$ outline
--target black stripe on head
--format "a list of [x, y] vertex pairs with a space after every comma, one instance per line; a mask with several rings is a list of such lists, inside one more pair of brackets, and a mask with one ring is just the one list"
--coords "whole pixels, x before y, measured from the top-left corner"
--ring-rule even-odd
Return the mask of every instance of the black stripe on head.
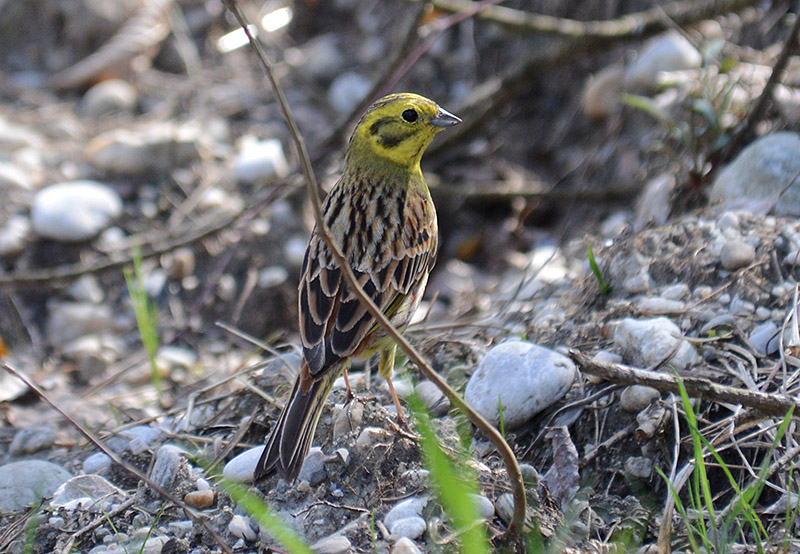
[[398, 146], [400, 144], [410, 136], [411, 136], [411, 133], [405, 133], [407, 134], [393, 135], [379, 135], [378, 141], [382, 146], [390, 148]]

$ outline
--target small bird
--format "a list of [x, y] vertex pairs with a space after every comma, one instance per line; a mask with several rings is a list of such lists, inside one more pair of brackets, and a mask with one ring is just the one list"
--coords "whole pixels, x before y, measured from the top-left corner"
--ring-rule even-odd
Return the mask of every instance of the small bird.
[[[429, 99], [410, 93], [388, 95], [374, 103], [361, 118], [349, 141], [342, 175], [326, 197], [322, 208], [323, 220], [365, 292], [396, 327], [402, 330], [409, 322], [421, 299], [436, 257], [438, 240], [436, 211], [420, 167], [422, 154], [437, 133], [462, 121]], [[289, 399], [269, 437], [254, 474], [257, 481], [277, 471], [289, 482], [295, 479], [309, 450], [325, 402], [337, 377], [349, 367], [353, 358], [366, 358], [380, 352], [378, 372], [387, 382], [401, 418], [402, 412], [392, 381], [396, 347], [348, 285], [336, 260], [315, 227], [306, 249], [299, 286], [299, 326], [303, 348], [303, 359]]]

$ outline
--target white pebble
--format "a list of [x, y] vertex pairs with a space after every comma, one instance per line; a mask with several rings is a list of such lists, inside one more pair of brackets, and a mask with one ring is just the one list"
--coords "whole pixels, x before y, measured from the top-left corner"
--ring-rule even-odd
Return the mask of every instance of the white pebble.
[[33, 228], [39, 236], [62, 242], [79, 242], [95, 237], [98, 233], [109, 226], [122, 212], [122, 201], [117, 193], [105, 185], [91, 181], [74, 181], [52, 185], [40, 191], [35, 197], [32, 209]]
[[252, 183], [273, 178], [282, 178], [289, 174], [289, 165], [284, 153], [282, 143], [276, 139], [259, 140], [254, 137], [248, 136], [240, 141], [238, 154], [234, 160], [232, 167], [235, 178], [241, 182]]
[[698, 362], [700, 358], [692, 345], [688, 342], [681, 339], [682, 335], [678, 326], [670, 320], [664, 317], [645, 320], [637, 320], [628, 318], [614, 322], [613, 327], [613, 340], [622, 351], [626, 353], [631, 362], [643, 367], [648, 367], [663, 362], [670, 352], [675, 351], [667, 363], [678, 370], [684, 370]]
[[411, 539], [416, 539], [422, 536], [425, 532], [427, 525], [424, 519], [418, 516], [412, 516], [394, 521], [391, 527], [389, 527], [390, 533], [395, 537], [407, 537]]
[[255, 541], [258, 535], [251, 526], [250, 518], [245, 516], [238, 515], [234, 515], [228, 525], [228, 530], [233, 536], [244, 539], [249, 542]]
[[242, 452], [230, 460], [223, 468], [223, 476], [232, 481], [242, 483], [251, 483], [254, 479], [254, 473], [258, 462], [264, 450], [265, 446], [261, 445]]

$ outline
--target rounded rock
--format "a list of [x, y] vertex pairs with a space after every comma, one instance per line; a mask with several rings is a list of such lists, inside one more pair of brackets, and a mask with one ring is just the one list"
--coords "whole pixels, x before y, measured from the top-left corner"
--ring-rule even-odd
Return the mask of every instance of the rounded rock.
[[652, 90], [658, 87], [658, 72], [699, 68], [702, 61], [701, 55], [688, 40], [676, 31], [670, 31], [662, 35], [651, 39], [645, 46], [635, 61], [627, 69], [625, 73], [625, 84], [631, 87], [637, 87]]
[[406, 537], [412, 539], [416, 539], [420, 537], [424, 534], [427, 527], [426, 521], [422, 517], [416, 516], [411, 516], [394, 521], [392, 525], [389, 529], [393, 537]]
[[422, 554], [422, 552], [415, 542], [407, 537], [403, 537], [396, 541], [391, 550], [391, 554]]
[[351, 551], [352, 544], [348, 538], [342, 535], [334, 535], [322, 539], [312, 545], [311, 550], [316, 554], [344, 554]]
[[653, 462], [650, 458], [633, 456], [626, 459], [624, 466], [625, 473], [634, 478], [639, 479], [649, 479], [652, 473], [653, 467]]
[[75, 181], [55, 184], [43, 189], [35, 196], [32, 209], [33, 230], [42, 237], [61, 242], [81, 242], [92, 238], [108, 227], [123, 212], [122, 200], [116, 192], [104, 184], [92, 181]]
[[240, 150], [233, 162], [232, 168], [235, 178], [241, 182], [251, 183], [268, 179], [285, 177], [289, 172], [289, 166], [284, 153], [282, 143], [276, 139], [258, 140], [253, 137], [246, 137], [241, 141]]
[[0, 512], [10, 512], [20, 510], [34, 503], [42, 497], [51, 495], [58, 487], [71, 478], [71, 474], [60, 466], [49, 462], [38, 460], [27, 460], [10, 463], [0, 466]]
[[631, 413], [637, 413], [644, 409], [660, 396], [659, 391], [650, 387], [639, 385], [632, 385], [623, 390], [620, 396], [620, 407], [625, 411]]
[[325, 457], [324, 453], [320, 447], [312, 447], [309, 451], [304, 460], [297, 478], [301, 481], [305, 480], [312, 486], [316, 486], [322, 482], [328, 477], [324, 465]]
[[507, 429], [518, 427], [528, 421], [538, 413], [561, 399], [569, 389], [575, 379], [576, 369], [572, 361], [557, 352], [532, 343], [517, 341], [509, 341], [497, 345], [489, 350], [468, 382], [465, 391], [465, 400], [483, 416], [496, 426], [500, 420], [500, 403], [502, 403], [504, 424]]
[[184, 495], [184, 501], [193, 508], [203, 509], [211, 507], [213, 504], [215, 496], [214, 491], [207, 490], [190, 491]]
[[49, 448], [54, 444], [56, 437], [55, 431], [49, 426], [39, 426], [37, 427], [22, 429], [16, 433], [10, 445], [9, 450], [13, 456], [19, 456], [25, 454], [31, 454]]
[[422, 512], [429, 500], [425, 497], [412, 497], [398, 503], [393, 506], [383, 519], [385, 527], [391, 530], [395, 522], [404, 519], [412, 517], [421, 517]]
[[90, 119], [107, 116], [117, 113], [132, 113], [138, 101], [138, 95], [136, 90], [129, 82], [119, 79], [110, 79], [99, 83], [93, 86], [84, 94], [79, 107], [81, 114]]
[[679, 371], [683, 370], [700, 361], [699, 355], [691, 344], [681, 339], [682, 334], [679, 327], [672, 321], [664, 317], [643, 320], [627, 318], [613, 322], [613, 339], [615, 343], [625, 354], [630, 361], [640, 366], [649, 367], [661, 362], [671, 353], [668, 363]]
[[266, 446], [262, 445], [247, 450], [239, 454], [230, 460], [223, 468], [223, 476], [232, 481], [240, 483], [251, 483], [254, 479], [254, 473], [257, 464]]
[[90, 474], [96, 473], [97, 474], [105, 472], [111, 465], [112, 461], [110, 457], [103, 452], [98, 452], [91, 455], [84, 460], [82, 467], [83, 473]]
[[720, 203], [727, 209], [745, 208], [755, 213], [760, 209], [774, 208], [774, 212], [779, 215], [800, 215], [800, 180], [796, 178], [800, 170], [800, 158], [797, 154], [800, 149], [800, 135], [793, 132], [783, 131], [770, 134], [757, 139], [749, 145], [727, 166], [716, 176], [709, 195], [710, 204]]
[[720, 261], [723, 268], [729, 271], [734, 271], [750, 265], [754, 262], [756, 252], [753, 246], [745, 242], [738, 240], [725, 241], [720, 253]]
[[249, 517], [234, 514], [228, 526], [228, 531], [234, 536], [250, 542], [255, 541], [258, 536], [256, 532], [253, 529]]

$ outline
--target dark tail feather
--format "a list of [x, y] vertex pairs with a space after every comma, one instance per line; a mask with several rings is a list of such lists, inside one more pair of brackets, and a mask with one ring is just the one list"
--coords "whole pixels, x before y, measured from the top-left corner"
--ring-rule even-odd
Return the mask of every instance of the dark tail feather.
[[319, 379], [313, 382], [306, 392], [301, 391], [302, 374], [308, 370], [304, 359], [298, 377], [295, 381], [291, 395], [269, 437], [254, 474], [255, 481], [259, 481], [277, 470], [288, 482], [295, 479], [310, 448], [320, 415], [338, 372], [330, 371]]

